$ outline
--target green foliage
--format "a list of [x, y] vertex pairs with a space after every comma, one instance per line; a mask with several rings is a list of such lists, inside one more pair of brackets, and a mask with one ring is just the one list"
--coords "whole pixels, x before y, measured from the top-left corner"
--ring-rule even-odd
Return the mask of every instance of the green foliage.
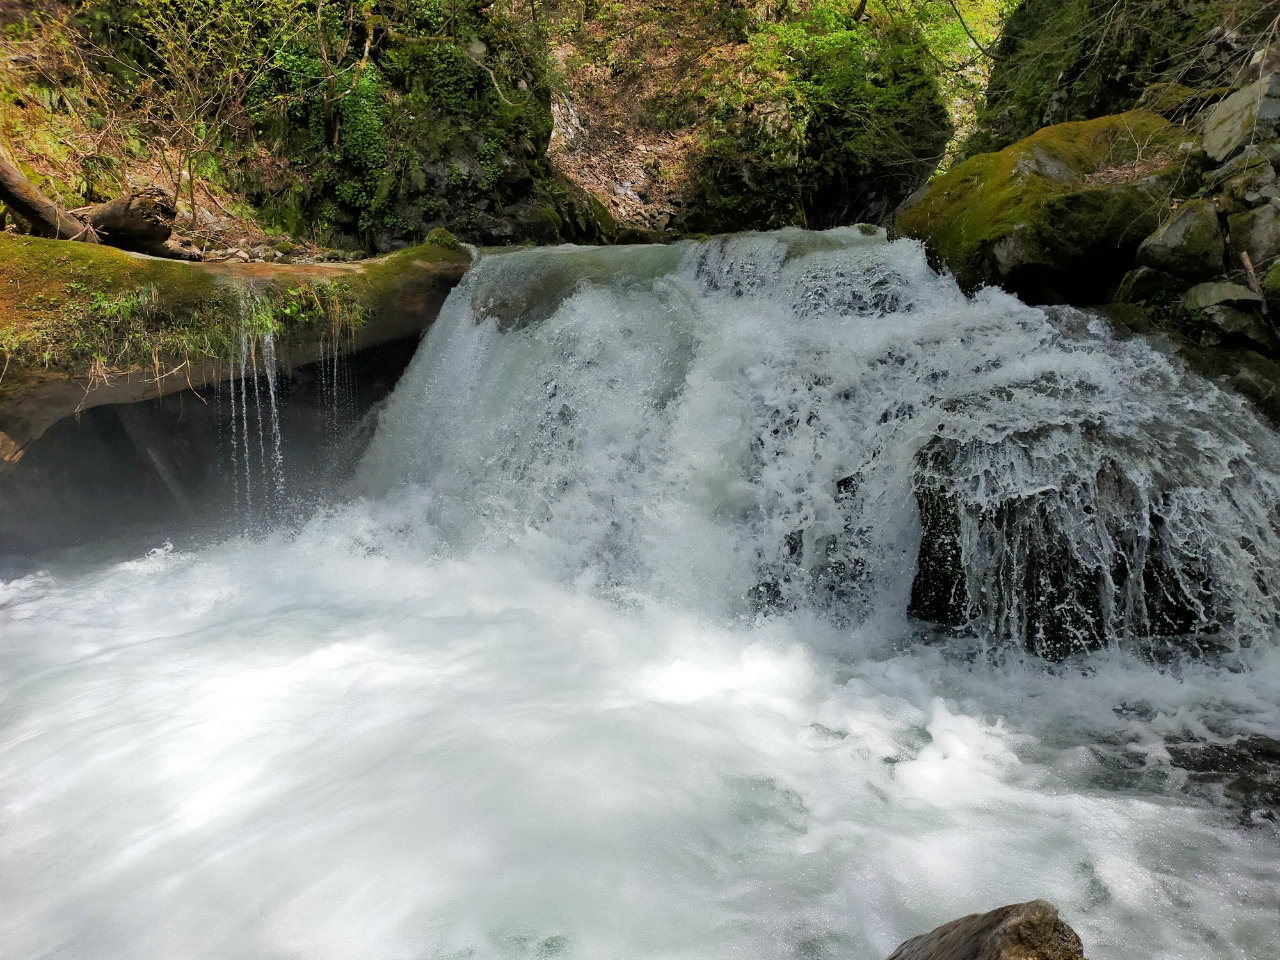
[[1161, 81], [1203, 89], [1228, 82], [1256, 49], [1274, 38], [1275, 0], [1225, 0], [1210, 3], [1192, 0], [1023, 0], [1002, 27], [985, 103], [979, 111], [978, 129], [964, 146], [969, 153], [1000, 149], [1047, 125], [1120, 113], [1133, 107], [1147, 86]]
[[697, 226], [712, 230], [804, 224], [815, 227], [882, 218], [934, 168], [952, 132], [923, 35], [912, 27], [879, 20], [857, 22], [848, 3], [812, 4], [806, 14], [758, 22], [748, 28], [745, 54], [735, 49], [712, 64], [693, 96], [701, 98], [706, 112], [705, 138], [697, 165], [697, 181], [705, 217]]
[[436, 224], [466, 228], [480, 210], [499, 210], [529, 194], [532, 181], [549, 174], [544, 150], [550, 134], [549, 69], [541, 34], [495, 7], [483, 9], [478, 0], [371, 0], [360, 5], [324, 5], [319, 23], [297, 34], [280, 53], [271, 76], [254, 88], [252, 102], [258, 127], [274, 150], [287, 154], [305, 178], [296, 181], [291, 204], [272, 202], [279, 191], [257, 190], [259, 203], [296, 221], [298, 212], [315, 225], [319, 240], [342, 232], [377, 246], [399, 236], [420, 239]]
[[458, 240], [448, 230], [438, 227], [429, 231], [426, 237], [426, 243], [447, 250], [460, 250], [461, 246]]

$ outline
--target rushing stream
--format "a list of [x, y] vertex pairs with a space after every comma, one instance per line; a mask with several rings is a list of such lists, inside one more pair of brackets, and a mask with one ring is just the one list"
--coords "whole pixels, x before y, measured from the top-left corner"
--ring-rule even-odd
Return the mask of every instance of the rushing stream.
[[1280, 836], [1268, 814], [1176, 762], [1179, 742], [1225, 746], [1280, 737], [1280, 441], [1243, 406], [1145, 341], [1115, 337], [1101, 321], [1070, 310], [1049, 316], [995, 290], [967, 299], [927, 267], [918, 246], [846, 230], [742, 237], [670, 247], [532, 250], [483, 259], [456, 291], [383, 412], [354, 484], [302, 525], [84, 571], [34, 574], [0, 587], [0, 958], [129, 958], [881, 960], [902, 940], [962, 914], [1041, 896], [1056, 902], [1095, 960], [1271, 960], [1280, 955]]

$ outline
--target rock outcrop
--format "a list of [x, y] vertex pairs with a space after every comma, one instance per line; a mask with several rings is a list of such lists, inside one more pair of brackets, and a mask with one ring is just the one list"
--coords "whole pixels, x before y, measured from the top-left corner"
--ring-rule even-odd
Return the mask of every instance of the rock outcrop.
[[1194, 199], [1182, 205], [1172, 218], [1141, 243], [1136, 258], [1137, 264], [1193, 281], [1207, 280], [1223, 273], [1225, 244], [1216, 209], [1211, 202]]
[[1083, 944], [1075, 931], [1060, 918], [1055, 906], [1043, 900], [1032, 901], [1005, 906], [987, 913], [970, 915], [943, 925], [928, 933], [913, 938], [900, 945], [887, 960], [1084, 960]]
[[0, 472], [17, 461], [30, 443], [61, 418], [100, 404], [133, 402], [229, 378], [245, 342], [255, 366], [260, 362], [256, 345], [270, 334], [279, 364], [284, 370], [312, 362], [322, 354], [349, 352], [423, 331], [434, 319], [444, 299], [470, 266], [469, 253], [431, 244], [375, 260], [339, 265], [285, 265], [180, 262], [145, 258], [107, 247], [23, 237], [0, 237]]
[[1275, 139], [1280, 133], [1280, 75], [1272, 75], [1259, 79], [1232, 94], [1211, 110], [1203, 125], [1203, 146], [1210, 159], [1217, 163], [1224, 162], [1252, 143]]
[[[972, 156], [920, 190], [899, 209], [894, 224], [895, 235], [922, 240], [934, 265], [950, 270], [968, 292], [984, 285], [1000, 285], [1035, 302], [1097, 303], [1104, 299], [1130, 265], [1141, 242], [1160, 226], [1172, 198], [1184, 190], [1197, 169], [1194, 139], [1160, 116], [1145, 110], [1046, 128], [998, 153]], [[1203, 238], [1206, 259], [1214, 241]]]
[[[1095, 307], [1112, 321], [1141, 334], [1164, 333], [1192, 367], [1241, 391], [1267, 418], [1280, 425], [1280, 174], [1280, 45], [1263, 48], [1235, 74], [1238, 90], [1155, 84], [1141, 101], [1153, 109], [1046, 127], [1000, 151], [970, 157], [917, 192], [895, 215], [894, 233], [922, 241], [934, 265], [951, 270], [966, 291], [997, 284], [1033, 302]], [[1156, 112], [1181, 118], [1175, 125]]]

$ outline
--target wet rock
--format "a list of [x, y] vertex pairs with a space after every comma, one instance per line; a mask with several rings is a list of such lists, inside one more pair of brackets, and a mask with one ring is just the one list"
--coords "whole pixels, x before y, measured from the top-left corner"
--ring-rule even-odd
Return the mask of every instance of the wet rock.
[[1145, 266], [1194, 281], [1207, 280], [1222, 273], [1225, 244], [1214, 205], [1206, 200], [1192, 200], [1181, 205], [1172, 218], [1142, 242], [1138, 250], [1136, 261], [1140, 266]]
[[1190, 281], [1148, 266], [1139, 266], [1125, 275], [1113, 299], [1118, 303], [1133, 304], [1158, 304], [1176, 302], [1190, 285]]
[[1258, 347], [1269, 352], [1280, 350], [1280, 341], [1267, 323], [1257, 314], [1221, 304], [1205, 307], [1203, 314], [1207, 321], [1220, 335], [1219, 342], [1228, 342], [1233, 339], [1247, 342], [1244, 345]]
[[961, 626], [967, 621], [968, 603], [961, 549], [959, 508], [955, 498], [947, 494], [940, 485], [924, 480], [918, 480], [915, 494], [921, 518], [922, 540], [911, 590], [908, 615], [945, 626]]
[[1204, 151], [1216, 162], [1227, 160], [1250, 143], [1274, 139], [1280, 132], [1280, 75], [1272, 74], [1251, 83], [1222, 101], [1207, 114], [1202, 130]]
[[1208, 307], [1223, 305], [1233, 306], [1257, 304], [1263, 300], [1262, 296], [1243, 286], [1223, 281], [1200, 283], [1183, 294], [1182, 302], [1190, 310], [1202, 310]]
[[1220, 787], [1226, 799], [1238, 807], [1242, 824], [1263, 821], [1280, 822], [1280, 741], [1260, 734], [1218, 743], [1198, 741], [1168, 743], [1167, 747], [1172, 763], [1190, 772], [1188, 788]]
[[1237, 252], [1247, 252], [1257, 269], [1266, 269], [1275, 258], [1280, 257], [1280, 210], [1269, 204], [1251, 210], [1231, 215], [1228, 219], [1232, 248]]
[[1075, 931], [1060, 918], [1055, 906], [1043, 900], [1032, 901], [1005, 906], [983, 914], [973, 914], [943, 925], [930, 932], [906, 941], [894, 951], [888, 960], [1033, 960], [1084, 960], [1083, 944]]

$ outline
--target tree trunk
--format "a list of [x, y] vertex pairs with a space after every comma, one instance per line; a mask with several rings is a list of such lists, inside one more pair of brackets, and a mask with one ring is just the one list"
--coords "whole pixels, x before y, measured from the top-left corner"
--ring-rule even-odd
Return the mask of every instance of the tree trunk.
[[6, 207], [28, 222], [38, 235], [52, 239], [73, 240], [95, 243], [99, 241], [92, 226], [62, 211], [29, 182], [16, 166], [0, 154], [0, 199]]

